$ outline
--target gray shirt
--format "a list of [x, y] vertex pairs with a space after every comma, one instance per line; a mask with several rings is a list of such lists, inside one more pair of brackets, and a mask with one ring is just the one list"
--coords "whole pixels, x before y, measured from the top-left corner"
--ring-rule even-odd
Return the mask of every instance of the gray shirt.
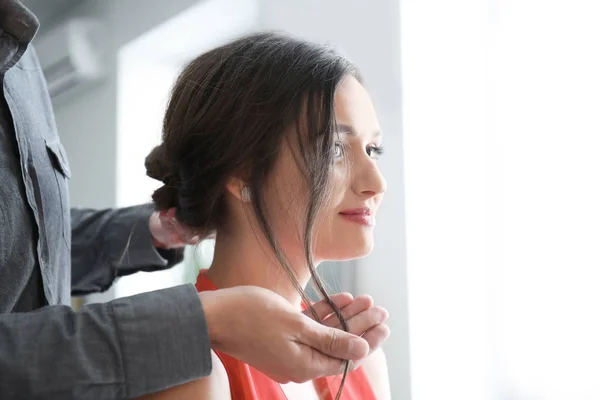
[[210, 344], [200, 301], [193, 286], [188, 285], [84, 307], [77, 313], [68, 306], [71, 293], [82, 294], [108, 289], [116, 277], [143, 270], [150, 271], [168, 267], [179, 258], [171, 252], [156, 252], [147, 224], [152, 207], [148, 205], [123, 209], [95, 210], [70, 209], [68, 195], [69, 163], [58, 136], [45, 82], [33, 48], [29, 45], [39, 25], [34, 15], [16, 0], [0, 0], [0, 76], [3, 91], [0, 108], [0, 399], [125, 399], [156, 391], [210, 374]]

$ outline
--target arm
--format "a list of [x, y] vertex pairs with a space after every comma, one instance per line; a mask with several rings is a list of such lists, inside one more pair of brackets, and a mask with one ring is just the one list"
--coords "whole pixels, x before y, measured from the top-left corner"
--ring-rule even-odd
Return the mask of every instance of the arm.
[[223, 364], [214, 351], [211, 351], [211, 355], [213, 368], [212, 372], [210, 376], [193, 381], [180, 386], [171, 388], [161, 392], [148, 395], [142, 397], [136, 400], [195, 400], [199, 399], [208, 400], [231, 400], [231, 392], [227, 373]]
[[[242, 343], [240, 335], [245, 334], [255, 339], [245, 342], [254, 344], [255, 350], [244, 344], [246, 354], [232, 354], [233, 343], [223, 347], [228, 335], [223, 333], [223, 328], [229, 328], [229, 325], [211, 324], [210, 336], [214, 339], [212, 345], [231, 355], [256, 367], [278, 382], [289, 382], [290, 373], [293, 381], [300, 382], [313, 379], [317, 376], [338, 374], [342, 368], [343, 362], [339, 359], [326, 371], [321, 358], [315, 354], [311, 356], [304, 351], [302, 342], [308, 339], [305, 335], [313, 336], [320, 328], [327, 338], [328, 348], [319, 347], [323, 353], [331, 352], [337, 345], [331, 341], [333, 336], [348, 335], [339, 329], [339, 322], [335, 316], [330, 315], [333, 310], [325, 300], [312, 305], [324, 325], [311, 321], [311, 327], [304, 325], [309, 320], [302, 321], [308, 313], [303, 314], [293, 311], [284, 317], [280, 314], [285, 309], [293, 309], [282, 297], [263, 289], [235, 287], [230, 289], [203, 292], [208, 321], [212, 321], [211, 304], [227, 305], [228, 300], [222, 296], [227, 292], [232, 293], [246, 291], [247, 302], [229, 308], [232, 320], [237, 325], [237, 330], [225, 329]], [[367, 338], [372, 354], [362, 361], [372, 363], [382, 352], [374, 349], [389, 335], [388, 327], [379, 325], [387, 316], [387, 312], [374, 306], [371, 296], [362, 296], [354, 299], [348, 294], [331, 295], [331, 299], [342, 311], [349, 324], [350, 330]], [[231, 389], [227, 373], [220, 359], [211, 351], [213, 370], [210, 376], [156, 393], [147, 395], [137, 400], [231, 400]], [[277, 365], [267, 358], [266, 354], [279, 354], [283, 359], [283, 363]], [[258, 308], [257, 304], [270, 304], [270, 312], [266, 313]], [[256, 359], [265, 364], [271, 363], [271, 367], [265, 370], [255, 363]], [[293, 336], [293, 351], [288, 347], [290, 343], [280, 339]], [[297, 368], [295, 372], [283, 370], [290, 367]], [[296, 360], [286, 354], [295, 354]], [[252, 359], [245, 359], [253, 352]], [[257, 296], [249, 296], [253, 291]], [[378, 369], [372, 373], [381, 373]], [[299, 378], [308, 372], [308, 376]], [[336, 328], [329, 331], [327, 327]], [[315, 371], [308, 370], [316, 367]]]
[[[343, 369], [344, 359], [361, 360], [388, 337], [381, 313], [373, 313], [376, 307], [357, 311], [355, 318], [364, 322], [350, 325], [352, 334], [319, 324], [301, 313], [284, 299], [272, 292], [256, 287], [237, 287], [199, 293], [203, 303], [192, 285], [177, 287], [116, 300], [110, 303], [89, 305], [77, 313], [64, 306], [52, 306], [30, 313], [0, 314], [0, 393], [10, 399], [94, 399], [113, 400], [136, 397], [184, 384], [209, 374], [211, 366], [210, 345], [253, 366], [280, 382], [303, 382], [319, 376], [337, 374]], [[352, 298], [343, 295], [331, 297], [338, 306], [352, 302]], [[320, 307], [319, 315], [330, 315], [331, 309]], [[353, 335], [363, 335], [364, 339]]]
[[157, 250], [153, 245], [153, 240], [149, 227], [149, 218], [153, 211], [153, 206], [149, 204], [140, 206], [118, 209], [95, 210], [85, 209], [71, 209], [72, 243], [71, 255], [72, 267], [72, 294], [77, 295], [107, 290], [112, 284], [116, 277], [127, 275], [140, 271], [153, 271], [168, 268], [181, 260], [182, 251], [173, 250]]
[[76, 312], [65, 306], [50, 306], [31, 313], [0, 314], [0, 397], [14, 399], [87, 399], [120, 400], [158, 391], [208, 375], [211, 371], [210, 344], [201, 302], [193, 286], [187, 285], [116, 300], [110, 303], [89, 305]]
[[377, 399], [382, 400], [391, 400], [391, 395], [387, 365], [387, 361], [384, 353], [382, 349], [378, 349], [369, 356], [363, 363], [363, 368]]

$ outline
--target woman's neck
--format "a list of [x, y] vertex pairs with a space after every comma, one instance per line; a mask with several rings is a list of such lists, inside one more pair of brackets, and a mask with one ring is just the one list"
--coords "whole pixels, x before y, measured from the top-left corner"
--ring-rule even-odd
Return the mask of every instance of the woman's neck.
[[[301, 296], [295, 288], [287, 274], [274, 255], [269, 245], [260, 243], [254, 234], [241, 234], [235, 235], [228, 234], [217, 236], [213, 261], [211, 267], [207, 273], [210, 280], [219, 288], [223, 288], [246, 285], [262, 287], [277, 293], [288, 300], [291, 304], [300, 307], [301, 301]], [[299, 256], [295, 259], [289, 260], [291, 269], [295, 275], [298, 282], [302, 288], [306, 287], [311, 275], [304, 259]]]

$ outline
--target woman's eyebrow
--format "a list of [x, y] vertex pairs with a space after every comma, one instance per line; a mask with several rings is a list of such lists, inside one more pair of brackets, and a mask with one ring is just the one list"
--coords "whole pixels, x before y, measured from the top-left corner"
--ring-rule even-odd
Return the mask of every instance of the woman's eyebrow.
[[[357, 133], [354, 127], [349, 125], [343, 124], [337, 124], [336, 127], [336, 132], [340, 133], [341, 134], [348, 134], [351, 136], [357, 136]], [[376, 131], [371, 135], [375, 138], [381, 136], [381, 131]]]

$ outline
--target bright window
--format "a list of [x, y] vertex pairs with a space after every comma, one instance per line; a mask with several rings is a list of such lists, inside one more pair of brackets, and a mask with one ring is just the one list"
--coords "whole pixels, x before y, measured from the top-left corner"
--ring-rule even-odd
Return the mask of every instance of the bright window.
[[600, 54], [598, 50], [600, 5], [594, 1], [484, 0], [401, 0], [407, 239], [413, 400], [446, 399], [577, 400], [600, 398], [600, 289], [600, 228], [600, 187], [597, 183], [600, 166], [600, 73]]

